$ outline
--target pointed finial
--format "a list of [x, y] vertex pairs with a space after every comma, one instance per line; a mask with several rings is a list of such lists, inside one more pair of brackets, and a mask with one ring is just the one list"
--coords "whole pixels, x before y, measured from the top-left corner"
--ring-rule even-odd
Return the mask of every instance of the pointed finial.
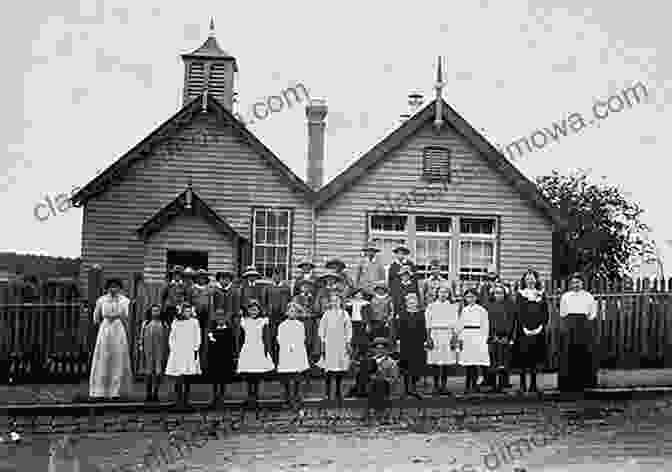
[[436, 92], [435, 111], [435, 119], [434, 124], [437, 132], [440, 131], [443, 124], [443, 116], [442, 103], [443, 101], [442, 96], [442, 92], [444, 85], [442, 74], [442, 65], [441, 56], [438, 56], [437, 65], [437, 81], [435, 85]]
[[212, 17], [211, 16], [209, 30], [210, 28], [209, 37], [215, 38], [214, 18]]

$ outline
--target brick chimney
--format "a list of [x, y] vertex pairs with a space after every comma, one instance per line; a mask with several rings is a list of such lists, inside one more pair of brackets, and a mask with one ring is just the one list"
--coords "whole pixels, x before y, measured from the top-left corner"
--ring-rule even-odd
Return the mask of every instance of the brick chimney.
[[308, 147], [307, 170], [307, 183], [313, 190], [317, 190], [323, 185], [324, 163], [324, 151], [325, 119], [328, 108], [324, 99], [312, 99], [306, 109], [306, 115], [308, 119]]

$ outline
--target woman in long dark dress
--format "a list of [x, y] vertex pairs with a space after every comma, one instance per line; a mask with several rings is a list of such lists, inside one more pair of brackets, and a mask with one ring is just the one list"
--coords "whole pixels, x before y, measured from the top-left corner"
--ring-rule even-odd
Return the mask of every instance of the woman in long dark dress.
[[597, 383], [597, 370], [598, 364], [595, 354], [595, 326], [597, 314], [597, 305], [593, 296], [583, 289], [584, 283], [581, 274], [572, 274], [570, 281], [570, 290], [562, 295], [560, 302], [561, 335], [560, 360], [558, 380], [558, 388], [562, 391], [582, 391], [586, 388], [594, 387]]
[[[528, 270], [521, 279], [521, 287], [517, 294], [517, 309], [514, 351], [514, 367], [520, 369], [520, 392], [538, 392], [536, 377], [538, 369], [542, 367], [546, 361], [547, 353], [546, 334], [545, 329], [549, 321], [549, 317], [547, 300], [543, 292], [539, 274], [533, 270]], [[528, 388], [526, 382], [526, 373], [530, 373], [530, 383]]]
[[420, 399], [422, 398], [417, 389], [417, 383], [420, 376], [424, 374], [426, 367], [426, 354], [425, 345], [427, 338], [425, 315], [424, 311], [420, 309], [417, 293], [409, 293], [406, 298], [406, 304], [398, 315], [398, 325], [397, 338], [400, 344], [400, 366], [404, 374], [405, 394]]

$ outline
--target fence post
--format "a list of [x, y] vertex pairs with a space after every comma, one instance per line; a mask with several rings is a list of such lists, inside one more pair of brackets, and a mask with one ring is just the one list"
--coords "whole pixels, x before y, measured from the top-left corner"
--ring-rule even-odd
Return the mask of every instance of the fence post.
[[90, 313], [86, 321], [85, 329], [88, 334], [87, 339], [88, 343], [87, 350], [91, 356], [92, 355], [97, 336], [96, 327], [93, 321], [92, 315], [95, 308], [97, 299], [102, 295], [103, 289], [103, 269], [99, 266], [95, 266], [88, 269], [88, 292], [87, 296]]

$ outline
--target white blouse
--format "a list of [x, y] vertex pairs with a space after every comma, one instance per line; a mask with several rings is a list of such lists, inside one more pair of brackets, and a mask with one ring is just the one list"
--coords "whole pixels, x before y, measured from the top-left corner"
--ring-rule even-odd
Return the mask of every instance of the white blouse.
[[585, 290], [577, 291], [569, 291], [563, 294], [560, 301], [560, 317], [565, 317], [569, 314], [585, 314], [589, 320], [595, 319], [597, 315], [597, 303], [593, 296]]

